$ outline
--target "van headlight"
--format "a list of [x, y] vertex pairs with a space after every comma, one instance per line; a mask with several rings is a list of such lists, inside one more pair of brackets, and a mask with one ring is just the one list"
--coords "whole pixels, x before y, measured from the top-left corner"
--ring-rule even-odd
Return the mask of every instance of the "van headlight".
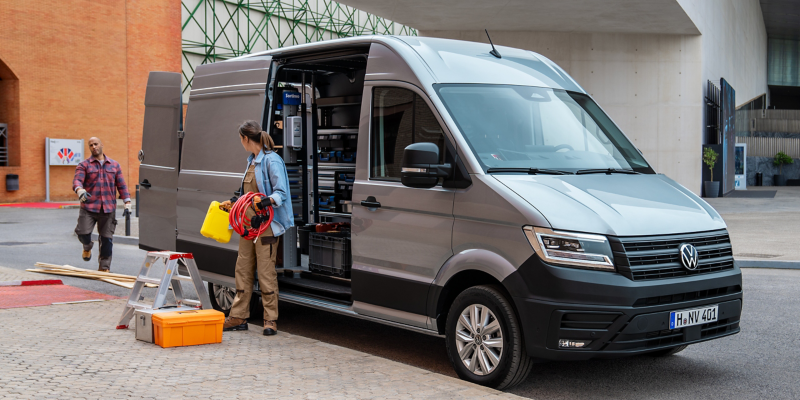
[[526, 226], [524, 232], [535, 252], [546, 262], [580, 268], [611, 271], [615, 271], [613, 256], [609, 242], [605, 236], [599, 235], [557, 231], [545, 228]]

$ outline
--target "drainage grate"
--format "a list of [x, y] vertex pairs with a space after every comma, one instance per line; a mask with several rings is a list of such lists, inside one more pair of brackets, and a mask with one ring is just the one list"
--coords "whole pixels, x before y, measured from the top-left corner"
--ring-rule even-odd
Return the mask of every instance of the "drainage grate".
[[0, 246], [19, 246], [23, 245], [40, 244], [44, 244], [44, 242], [0, 242]]

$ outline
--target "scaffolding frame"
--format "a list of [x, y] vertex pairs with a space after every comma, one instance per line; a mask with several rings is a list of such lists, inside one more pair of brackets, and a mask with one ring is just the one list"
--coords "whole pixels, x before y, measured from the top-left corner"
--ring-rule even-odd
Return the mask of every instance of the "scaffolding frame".
[[331, 0], [182, 0], [182, 26], [183, 90], [184, 97], [189, 91], [196, 66], [236, 57], [253, 52], [330, 39], [373, 34], [382, 34], [416, 36], [417, 30], [374, 15], [367, 13]]

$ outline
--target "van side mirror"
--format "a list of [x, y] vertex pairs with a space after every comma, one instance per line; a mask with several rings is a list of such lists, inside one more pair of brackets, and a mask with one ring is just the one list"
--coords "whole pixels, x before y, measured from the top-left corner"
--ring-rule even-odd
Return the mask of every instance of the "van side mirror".
[[436, 185], [440, 177], [450, 177], [453, 170], [451, 164], [439, 164], [439, 149], [435, 144], [426, 142], [412, 144], [406, 147], [403, 154], [401, 173], [401, 181], [403, 185], [415, 188], [430, 188]]

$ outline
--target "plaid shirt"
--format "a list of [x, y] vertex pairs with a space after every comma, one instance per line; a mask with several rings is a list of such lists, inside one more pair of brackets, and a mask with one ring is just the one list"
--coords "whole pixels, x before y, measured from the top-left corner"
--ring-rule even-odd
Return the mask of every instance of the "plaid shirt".
[[89, 212], [100, 213], [108, 213], [115, 212], [117, 206], [115, 196], [115, 191], [118, 190], [120, 194], [120, 198], [129, 201], [130, 197], [120, 166], [117, 162], [105, 155], [105, 162], [101, 165], [100, 161], [91, 156], [80, 163], [76, 168], [73, 186], [73, 191], [81, 187], [85, 189], [92, 197], [81, 203], [81, 207]]

